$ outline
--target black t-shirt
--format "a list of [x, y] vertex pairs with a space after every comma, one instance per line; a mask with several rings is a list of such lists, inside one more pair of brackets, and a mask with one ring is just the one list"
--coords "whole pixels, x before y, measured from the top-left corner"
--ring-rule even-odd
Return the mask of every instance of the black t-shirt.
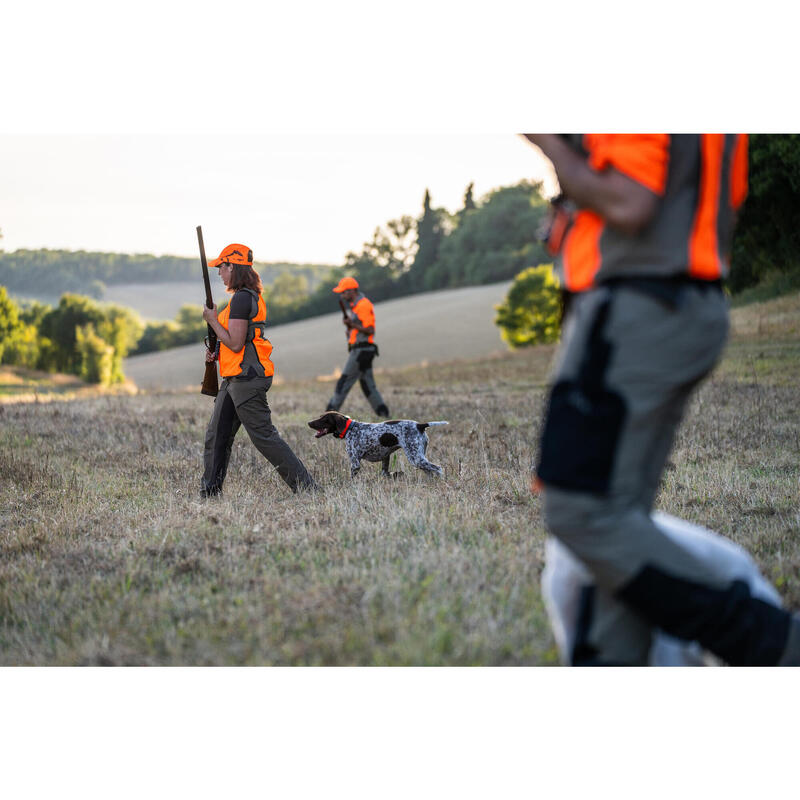
[[[245, 290], [237, 290], [231, 299], [229, 320], [236, 319], [250, 320], [254, 314], [252, 314], [252, 302], [254, 298], [250, 292]], [[250, 365], [247, 373], [238, 377], [238, 380], [247, 380], [256, 376], [257, 374], [252, 365]]]
[[249, 292], [244, 290], [237, 290], [230, 301], [230, 312], [229, 319], [241, 319], [250, 320], [251, 316], [253, 295]]

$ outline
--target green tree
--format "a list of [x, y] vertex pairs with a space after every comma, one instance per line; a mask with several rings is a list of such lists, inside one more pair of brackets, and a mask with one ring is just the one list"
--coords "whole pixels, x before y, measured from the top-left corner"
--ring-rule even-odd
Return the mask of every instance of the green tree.
[[536, 233], [547, 207], [547, 202], [542, 196], [540, 183], [524, 181], [513, 186], [500, 188], [489, 193], [476, 208], [461, 217], [458, 226], [441, 244], [437, 261], [424, 277], [424, 286], [428, 289], [482, 284], [511, 278], [528, 264], [544, 261], [547, 257], [546, 251], [536, 238]]
[[[147, 322], [144, 332], [132, 354], [135, 355], [168, 349], [179, 345], [180, 340], [178, 327], [174, 321]], [[204, 327], [201, 337], [196, 341], [201, 341], [206, 332]]]
[[16, 329], [0, 348], [2, 355], [0, 362], [13, 365], [31, 368], [35, 368], [39, 360], [40, 352], [40, 340], [36, 328], [31, 325], [21, 322], [20, 326]]
[[39, 342], [36, 327], [27, 321], [14, 302], [9, 296], [5, 287], [0, 286], [0, 363], [19, 366], [35, 367], [39, 356]]
[[33, 326], [38, 329], [41, 325], [41, 321], [46, 314], [53, 308], [48, 305], [35, 300], [33, 301], [23, 301], [20, 305], [19, 315], [21, 320], [28, 324]]
[[430, 191], [426, 189], [423, 201], [423, 212], [416, 224], [417, 235], [416, 242], [416, 253], [410, 269], [414, 281], [423, 276], [437, 259], [441, 243], [447, 231], [447, 212], [443, 209], [435, 209], [431, 207]]
[[[379, 300], [398, 295], [398, 282], [410, 269], [416, 250], [416, 222], [413, 217], [405, 215], [400, 218], [387, 222], [385, 226], [376, 228], [371, 241], [364, 244], [361, 253], [350, 252], [346, 254], [344, 266], [332, 273], [331, 278], [344, 275], [351, 275], [356, 278], [363, 289], [373, 300]], [[318, 292], [331, 292], [327, 281], [319, 287]], [[329, 307], [331, 297], [328, 293], [326, 301]]]
[[94, 299], [101, 300], [105, 294], [106, 288], [105, 284], [101, 281], [96, 279], [90, 281], [85, 293]]
[[59, 304], [43, 316], [40, 326], [40, 332], [52, 342], [52, 348], [48, 355], [47, 362], [42, 365], [45, 369], [80, 375], [82, 366], [82, 355], [78, 349], [76, 329], [90, 324], [96, 329], [103, 320], [103, 313], [97, 304], [89, 298], [72, 294], [64, 294], [60, 299]]
[[[202, 342], [207, 333], [207, 324], [202, 316], [202, 306], [198, 305], [185, 304], [179, 309], [174, 322], [176, 330], [176, 342], [168, 346], [177, 346]], [[222, 310], [223, 305], [222, 301], [217, 301], [218, 313]]]
[[[58, 306], [51, 309], [41, 317], [39, 332], [43, 338], [40, 364], [43, 368], [83, 376], [100, 376], [100, 383], [121, 382], [124, 378], [121, 365], [122, 360], [135, 345], [142, 333], [143, 325], [137, 315], [128, 309], [118, 306], [101, 307], [90, 298], [77, 295], [65, 294], [61, 298]], [[110, 352], [98, 345], [97, 338], [110, 348]]]
[[91, 324], [76, 327], [75, 331], [76, 341], [76, 351], [80, 359], [80, 367], [77, 374], [86, 382], [107, 385], [113, 383], [114, 365], [114, 348], [98, 335]]
[[135, 347], [144, 330], [144, 326], [138, 314], [127, 308], [115, 305], [110, 305], [102, 309], [105, 317], [97, 327], [97, 333], [104, 342], [111, 347], [111, 364], [108, 383], [117, 383], [123, 381], [122, 361]]
[[308, 296], [309, 292], [308, 281], [306, 277], [300, 274], [295, 274], [287, 271], [279, 274], [265, 292], [265, 299], [270, 309], [278, 310], [277, 308], [288, 310], [298, 307]]
[[525, 269], [516, 276], [503, 303], [495, 307], [497, 314], [494, 323], [501, 328], [501, 336], [512, 349], [543, 343], [557, 341], [559, 334], [561, 304], [558, 279], [554, 275], [552, 263]]
[[459, 212], [459, 216], [462, 216], [476, 208], [476, 205], [474, 201], [473, 194], [474, 182], [471, 182], [467, 187], [465, 191], [463, 207]]
[[733, 293], [752, 285], [771, 274], [800, 272], [800, 204], [797, 199], [800, 195], [800, 134], [754, 134], [750, 136], [749, 159], [749, 193], [735, 234], [729, 285]]
[[7, 339], [19, 326], [19, 311], [15, 302], [10, 298], [6, 289], [4, 286], [0, 286], [0, 349]]

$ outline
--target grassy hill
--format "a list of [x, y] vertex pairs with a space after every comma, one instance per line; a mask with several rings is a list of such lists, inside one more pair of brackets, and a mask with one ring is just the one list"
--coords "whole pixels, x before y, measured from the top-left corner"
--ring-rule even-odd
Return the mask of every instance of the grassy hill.
[[202, 281], [176, 281], [158, 284], [126, 284], [106, 287], [102, 301], [133, 308], [145, 321], [156, 321], [173, 320], [182, 306], [187, 305], [203, 306], [204, 300], [204, 291]]
[[[424, 363], [436, 363], [503, 352], [506, 348], [494, 323], [494, 306], [505, 298], [510, 282], [503, 282], [485, 286], [439, 291], [376, 303], [377, 340], [381, 356], [373, 363], [376, 373], [392, 368]], [[294, 380], [321, 377], [333, 378], [344, 364], [347, 352], [341, 311], [323, 316], [268, 328], [267, 335], [273, 345], [273, 362], [276, 367], [276, 380]], [[199, 385], [203, 370], [203, 346], [199, 344], [127, 358], [122, 365], [125, 375], [138, 387], [149, 390], [178, 390]], [[335, 308], [336, 304], [333, 297], [330, 304]]]
[[[430, 480], [397, 456], [393, 467], [406, 473], [397, 481], [385, 482], [368, 466], [351, 482], [341, 441], [314, 438], [306, 422], [317, 414], [328, 389], [309, 379], [287, 380], [269, 393], [275, 424], [325, 488], [325, 494], [292, 496], [242, 433], [235, 444], [224, 498], [206, 504], [197, 500], [203, 435], [213, 401], [196, 392], [158, 392], [0, 405], [0, 656], [1, 664], [270, 664], [545, 665], [557, 662], [539, 591], [545, 537], [539, 500], [528, 488], [552, 346], [482, 356], [471, 350], [472, 340], [465, 338], [455, 360], [440, 365], [391, 367], [381, 375], [381, 389], [396, 414], [422, 420], [447, 419], [451, 425], [431, 431], [428, 457], [445, 468], [444, 480]], [[713, 528], [747, 547], [790, 605], [800, 606], [800, 518], [797, 513], [800, 459], [800, 295], [733, 311], [733, 338], [722, 363], [693, 399], [657, 504], [666, 511]], [[366, 402], [354, 391], [344, 411], [368, 419]]]

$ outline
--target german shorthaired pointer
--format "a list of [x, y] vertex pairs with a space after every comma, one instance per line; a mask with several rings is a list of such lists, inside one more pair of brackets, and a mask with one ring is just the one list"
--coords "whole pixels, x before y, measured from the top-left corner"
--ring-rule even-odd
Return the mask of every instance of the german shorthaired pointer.
[[423, 423], [410, 420], [393, 420], [374, 424], [354, 421], [349, 417], [334, 411], [329, 411], [307, 424], [316, 431], [316, 439], [331, 433], [338, 439], [345, 439], [346, 448], [350, 460], [351, 478], [359, 472], [361, 459], [373, 462], [382, 461], [382, 475], [389, 476], [389, 459], [391, 454], [402, 447], [411, 465], [439, 476], [443, 475], [443, 469], [427, 460], [426, 455], [428, 440], [425, 430], [429, 426], [448, 425], [447, 421], [439, 421]]

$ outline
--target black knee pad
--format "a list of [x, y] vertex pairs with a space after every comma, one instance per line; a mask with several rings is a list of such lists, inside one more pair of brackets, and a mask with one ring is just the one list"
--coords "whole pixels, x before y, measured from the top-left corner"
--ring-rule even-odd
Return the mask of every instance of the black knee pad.
[[648, 620], [672, 636], [688, 641], [697, 640], [706, 648], [732, 665], [769, 666], [777, 664], [786, 645], [791, 616], [784, 610], [753, 596], [744, 580], [735, 580], [721, 588], [714, 588], [686, 579], [680, 578], [648, 565], [616, 593], [619, 598]]
[[371, 390], [365, 380], [362, 377], [359, 381], [362, 391], [367, 398], [371, 394]]

